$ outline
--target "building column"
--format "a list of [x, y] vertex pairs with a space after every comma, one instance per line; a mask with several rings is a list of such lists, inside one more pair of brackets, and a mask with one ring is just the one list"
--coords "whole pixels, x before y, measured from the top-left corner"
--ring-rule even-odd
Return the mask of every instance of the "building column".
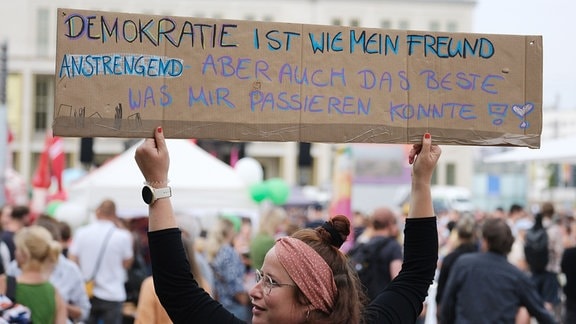
[[298, 142], [286, 142], [284, 144], [285, 148], [284, 155], [282, 158], [280, 167], [281, 177], [291, 186], [297, 185], [297, 180], [298, 172], [297, 174], [298, 158]]
[[22, 71], [22, 84], [23, 88], [22, 95], [22, 111], [20, 135], [21, 135], [20, 142], [20, 151], [19, 168], [24, 179], [25, 183], [31, 183], [32, 168], [31, 163], [33, 155], [32, 144], [34, 136], [33, 124], [34, 112], [33, 106], [35, 90], [34, 89], [34, 78], [30, 69], [24, 68]]

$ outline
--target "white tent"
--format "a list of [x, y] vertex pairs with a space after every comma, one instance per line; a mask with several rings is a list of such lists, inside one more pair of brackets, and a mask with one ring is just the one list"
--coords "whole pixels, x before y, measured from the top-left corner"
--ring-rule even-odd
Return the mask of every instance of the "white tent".
[[[213, 213], [237, 211], [257, 211], [258, 207], [252, 201], [247, 184], [233, 168], [219, 160], [197, 146], [190, 140], [169, 139], [167, 143], [170, 154], [169, 184], [172, 188], [172, 203], [177, 214], [197, 214], [209, 211]], [[68, 186], [68, 205], [83, 205], [89, 212], [93, 211], [102, 200], [110, 198], [116, 202], [119, 216], [124, 217], [147, 216], [148, 208], [141, 198], [141, 190], [143, 186], [144, 180], [134, 159], [135, 151], [140, 142], [128, 150]]]
[[488, 156], [482, 160], [486, 163], [498, 163], [521, 162], [537, 162], [560, 163], [576, 163], [576, 136], [570, 136], [561, 138], [545, 140], [542, 141], [540, 149], [520, 148], [515, 148], [505, 152]]

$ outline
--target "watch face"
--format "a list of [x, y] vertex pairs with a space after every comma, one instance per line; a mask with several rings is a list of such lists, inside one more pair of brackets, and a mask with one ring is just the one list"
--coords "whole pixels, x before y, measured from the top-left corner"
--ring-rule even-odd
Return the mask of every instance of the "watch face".
[[147, 186], [144, 186], [142, 190], [142, 197], [145, 203], [150, 204], [153, 202], [154, 194], [151, 188]]

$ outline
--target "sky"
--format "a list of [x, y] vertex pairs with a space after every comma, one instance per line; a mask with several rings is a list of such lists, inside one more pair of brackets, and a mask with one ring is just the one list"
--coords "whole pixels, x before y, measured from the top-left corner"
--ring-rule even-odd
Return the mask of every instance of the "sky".
[[499, 34], [528, 35], [541, 35], [543, 39], [543, 102], [544, 108], [555, 106], [559, 109], [576, 109], [576, 41], [570, 33], [576, 31], [576, 1], [564, 0], [477, 0], [473, 28], [474, 33]]

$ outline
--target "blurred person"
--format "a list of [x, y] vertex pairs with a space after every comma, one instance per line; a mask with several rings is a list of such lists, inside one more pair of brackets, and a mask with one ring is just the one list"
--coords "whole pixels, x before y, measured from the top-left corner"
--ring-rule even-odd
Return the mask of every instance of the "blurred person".
[[[339, 249], [350, 233], [350, 222], [346, 216], [337, 215], [315, 229], [301, 229], [291, 236], [279, 239], [266, 256], [262, 269], [256, 273], [257, 282], [250, 292], [252, 300], [253, 323], [379, 323], [413, 323], [421, 312], [427, 291], [433, 279], [437, 260], [438, 241], [436, 219], [433, 214], [430, 186], [433, 172], [441, 153], [440, 147], [433, 145], [431, 136], [427, 132], [422, 139], [422, 144], [414, 144], [408, 156], [409, 163], [414, 165], [412, 171], [411, 207], [405, 228], [405, 261], [401, 272], [378, 298], [365, 307], [362, 303], [360, 285], [345, 256]], [[183, 323], [203, 322], [224, 323], [245, 323], [226, 310], [199, 287], [189, 271], [172, 207], [170, 198], [166, 196], [156, 200], [146, 200], [149, 205], [149, 240], [155, 285], [160, 300], [174, 322]], [[162, 129], [157, 127], [152, 138], [148, 138], [136, 150], [135, 159], [145, 179], [161, 184], [156, 186], [157, 190], [166, 183], [170, 159]]]
[[544, 302], [530, 279], [527, 275], [507, 261], [506, 256], [510, 251], [514, 240], [510, 227], [504, 219], [493, 218], [485, 221], [482, 228], [481, 252], [464, 254], [459, 257], [454, 264], [446, 284], [440, 305], [440, 323], [514, 323], [520, 306], [524, 306], [541, 324], [555, 323], [553, 316], [544, 306]]
[[539, 215], [537, 214], [534, 227], [538, 227], [544, 230], [547, 237], [547, 261], [543, 269], [533, 267], [529, 262], [529, 268], [531, 272], [531, 277], [538, 291], [544, 300], [547, 308], [555, 314], [558, 319], [560, 316], [561, 288], [558, 276], [561, 271], [560, 266], [561, 259], [563, 252], [563, 238], [562, 236], [563, 230], [561, 226], [555, 222], [556, 213], [553, 204], [549, 202], [542, 203]]
[[[50, 274], [49, 281], [53, 286], [57, 288], [66, 306], [68, 323], [76, 323], [87, 319], [91, 306], [88, 296], [85, 291], [84, 280], [81, 272], [77, 264], [67, 258], [61, 253], [58, 257], [53, 270]], [[59, 222], [50, 216], [45, 215], [41, 215], [35, 220], [34, 225], [41, 226], [49, 231], [53, 240], [59, 242], [62, 248], [63, 243], [61, 238]], [[16, 277], [23, 273], [17, 261], [13, 260], [7, 270], [7, 274]]]
[[368, 217], [361, 211], [357, 210], [353, 212], [352, 223], [354, 236], [354, 240], [355, 240], [361, 236], [364, 231], [367, 228], [369, 221]]
[[[172, 323], [166, 311], [162, 306], [154, 290], [153, 276], [150, 276], [143, 281], [141, 288], [135, 315], [134, 324], [170, 324]], [[197, 253], [192, 240], [184, 235], [182, 235], [182, 240], [184, 248], [186, 252], [188, 262], [190, 267], [190, 271], [196, 280], [197, 280], [200, 287], [209, 294], [212, 295], [212, 287], [202, 273], [197, 262]]]
[[455, 231], [453, 231], [455, 225], [461, 217], [461, 213], [456, 210], [451, 209], [440, 215], [439, 223], [439, 245], [440, 243], [439, 255], [440, 261], [449, 253], [454, 249], [457, 239], [457, 235]]
[[240, 256], [232, 245], [236, 233], [233, 222], [226, 218], [219, 218], [215, 226], [209, 231], [205, 247], [205, 255], [213, 270], [215, 282], [213, 289], [215, 298], [229, 311], [239, 318], [245, 321], [249, 321], [249, 297], [244, 285], [245, 266]]
[[59, 224], [61, 236], [61, 243], [62, 241], [63, 249], [62, 254], [67, 257], [68, 257], [68, 252], [69, 246], [72, 236], [72, 230], [70, 226], [67, 222], [63, 221], [59, 221]]
[[528, 215], [525, 210], [523, 206], [519, 204], [511, 204], [507, 217], [507, 222], [511, 229], [513, 235], [516, 237], [519, 231], [519, 228], [524, 228], [533, 226], [533, 222]]
[[524, 250], [526, 232], [534, 225], [530, 222], [521, 222], [516, 226], [517, 231], [513, 245], [510, 252], [507, 256], [508, 261], [524, 272], [529, 273], [529, 267], [526, 258]]
[[2, 206], [0, 213], [0, 274], [4, 274], [11, 260], [11, 257], [9, 249], [6, 243], [1, 239], [2, 233], [2, 225], [4, 221], [9, 219], [12, 210], [12, 206], [8, 204]]
[[312, 229], [322, 225], [325, 222], [326, 218], [325, 210], [323, 205], [319, 203], [317, 203], [312, 206], [308, 208], [307, 220], [304, 226], [306, 228], [312, 228]]
[[490, 217], [497, 218], [506, 219], [506, 214], [503, 207], [498, 207], [493, 210], [490, 216]]
[[367, 224], [366, 226], [360, 235], [354, 238], [354, 245], [356, 245], [369, 242], [372, 237], [373, 237], [374, 230], [371, 220], [370, 222], [370, 217], [367, 217]]
[[124, 284], [127, 278], [127, 270], [131, 267], [133, 260], [133, 238], [130, 232], [125, 229], [116, 227], [118, 222], [115, 202], [107, 199], [102, 201], [96, 210], [96, 220], [77, 229], [74, 235], [69, 248], [69, 258], [78, 264], [82, 272], [85, 281], [94, 280], [93, 296], [90, 300], [92, 305], [87, 324], [98, 324], [100, 320], [107, 324], [121, 324], [123, 319], [123, 304], [127, 297]]
[[250, 254], [251, 264], [253, 269], [261, 269], [264, 261], [265, 256], [267, 253], [273, 246], [278, 237], [285, 235], [285, 230], [284, 226], [287, 220], [287, 213], [282, 207], [273, 207], [263, 212], [260, 219], [259, 225], [259, 229], [255, 236], [252, 240], [250, 246]]
[[122, 219], [117, 225], [119, 227], [128, 230], [132, 236], [133, 252], [133, 260], [131, 266], [127, 270], [127, 277], [124, 285], [126, 293], [126, 299], [123, 304], [123, 310], [124, 322], [134, 318], [142, 284], [144, 280], [150, 276], [151, 272], [145, 259], [146, 251], [139, 229], [137, 227], [135, 219], [129, 220]]
[[180, 215], [177, 219], [182, 235], [185, 250], [191, 247], [195, 250], [192, 253], [194, 256], [196, 264], [201, 275], [206, 282], [205, 287], [210, 287], [210, 293], [212, 296], [212, 291], [215, 284], [214, 273], [205, 255], [205, 244], [208, 233], [203, 229], [195, 229], [195, 225], [201, 225], [197, 218], [196, 220], [192, 219], [188, 216]]
[[[33, 323], [52, 324], [64, 324], [67, 320], [66, 303], [55, 286], [48, 281], [59, 258], [61, 251], [61, 244], [54, 240], [48, 230], [44, 227], [33, 225], [18, 230], [14, 237], [15, 249], [15, 259], [21, 269], [21, 273], [16, 278], [15, 302], [23, 305], [29, 308], [31, 312], [31, 319]], [[0, 278], [0, 287], [6, 294], [7, 278], [4, 274]]]
[[437, 309], [439, 309], [446, 284], [454, 264], [458, 259], [461, 256], [468, 253], [478, 252], [479, 248], [476, 233], [477, 229], [475, 220], [471, 217], [465, 216], [459, 220], [455, 226], [454, 232], [457, 234], [457, 245], [455, 249], [443, 258], [439, 272], [435, 299], [437, 305]]
[[253, 235], [252, 220], [248, 217], [240, 217], [240, 227], [237, 232], [232, 243], [234, 248], [240, 256], [243, 264], [245, 265], [245, 274], [249, 273], [251, 269], [250, 252], [251, 243]]
[[445, 228], [439, 229], [439, 233], [441, 233], [440, 242], [439, 257], [440, 263], [445, 256], [454, 250], [458, 243], [458, 237], [457, 233], [455, 229], [456, 225], [460, 218], [460, 212], [452, 211], [447, 214], [450, 217], [445, 224]]
[[25, 206], [14, 206], [10, 208], [10, 213], [2, 213], [2, 217], [1, 221], [2, 225], [2, 232], [0, 236], [0, 240], [5, 243], [8, 248], [10, 255], [10, 261], [14, 260], [15, 256], [15, 249], [14, 236], [17, 231], [24, 227], [28, 225], [29, 220], [30, 216], [30, 211], [29, 207]]
[[11, 205], [7, 203], [2, 206], [0, 213], [0, 229], [3, 229], [5, 225], [9, 220], [10, 215], [12, 211], [12, 205]]
[[375, 210], [370, 217], [371, 226], [373, 230], [372, 236], [368, 242], [355, 244], [349, 252], [349, 255], [358, 274], [367, 296], [370, 300], [374, 299], [397, 276], [401, 269], [403, 256], [402, 252], [402, 248], [397, 239], [398, 235], [397, 216], [389, 207], [380, 207]]
[[567, 232], [569, 235], [571, 243], [564, 251], [561, 260], [561, 270], [565, 277], [565, 283], [563, 290], [565, 298], [564, 305], [564, 323], [568, 324], [571, 323], [576, 323], [576, 224], [573, 220], [568, 229], [567, 227]]

